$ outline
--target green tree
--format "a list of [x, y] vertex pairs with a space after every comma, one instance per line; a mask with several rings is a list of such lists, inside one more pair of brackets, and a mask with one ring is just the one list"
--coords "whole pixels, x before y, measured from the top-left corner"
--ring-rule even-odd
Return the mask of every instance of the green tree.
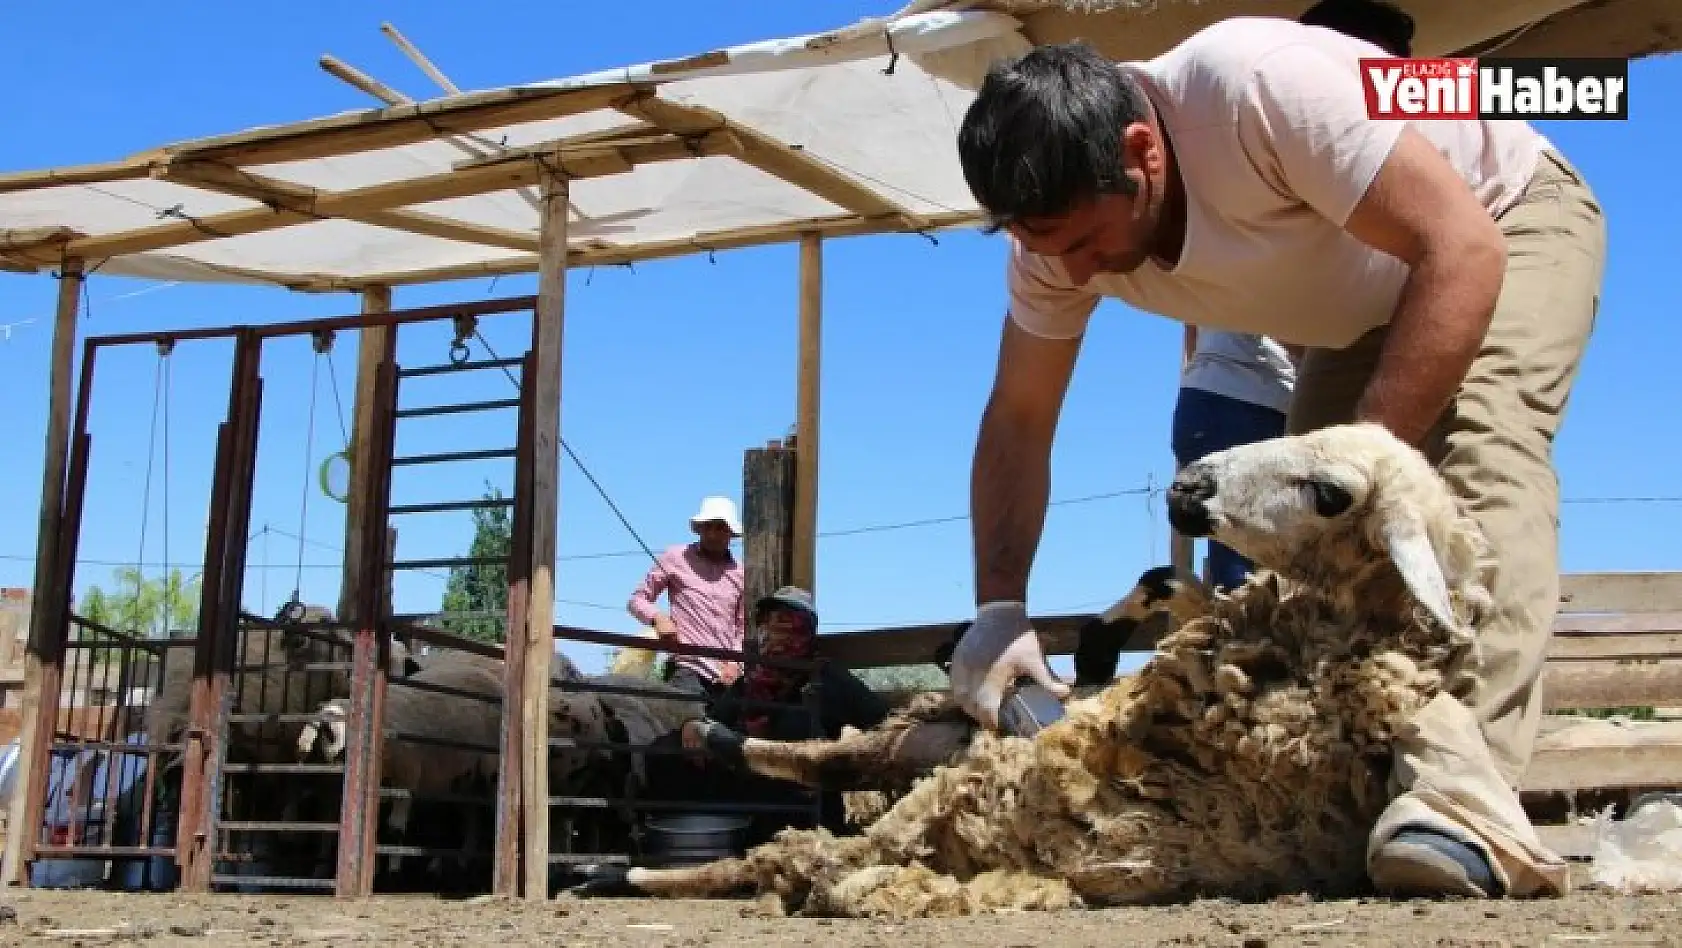
[[[131, 566], [114, 569], [109, 592], [97, 585], [89, 587], [73, 611], [85, 618], [111, 629], [138, 637], [155, 639], [195, 634], [200, 603], [200, 575], [185, 579], [180, 570], [173, 570], [162, 577], [150, 578]], [[84, 628], [78, 635], [77, 641], [101, 640], [105, 637]], [[96, 653], [96, 660], [104, 657], [102, 651]]]
[[[474, 564], [451, 568], [441, 607], [445, 615], [440, 623], [447, 632], [470, 639], [501, 644], [505, 638], [505, 619], [508, 601], [508, 578], [506, 566], [501, 564]], [[511, 548], [512, 538], [511, 508], [507, 506], [489, 506], [472, 510], [475, 532], [467, 555], [474, 558], [506, 558]], [[487, 483], [484, 499], [498, 502], [503, 499], [501, 490]]]

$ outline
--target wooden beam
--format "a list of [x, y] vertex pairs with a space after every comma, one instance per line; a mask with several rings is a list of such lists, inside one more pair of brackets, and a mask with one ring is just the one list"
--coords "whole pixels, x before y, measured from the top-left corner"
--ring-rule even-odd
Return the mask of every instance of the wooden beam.
[[[323, 191], [248, 172], [229, 165], [207, 162], [180, 162], [161, 168], [159, 176], [172, 182], [250, 199], [311, 217]], [[421, 235], [535, 253], [538, 244], [536, 235], [455, 220], [419, 210], [365, 210], [342, 215], [346, 219]]]
[[367, 110], [176, 144], [163, 150], [169, 157], [217, 160], [239, 165], [268, 164], [345, 155], [408, 145], [456, 134], [560, 118], [600, 110], [639, 93], [644, 87], [630, 82], [578, 88], [528, 87], [501, 89], [374, 110]]
[[[379, 366], [386, 353], [391, 326], [364, 326], [358, 330], [357, 367], [353, 403], [350, 454], [350, 482], [346, 508], [343, 570], [337, 616], [344, 622], [360, 621], [355, 615], [362, 578], [366, 573], [362, 558], [369, 519], [368, 502], [376, 475], [373, 448], [375, 433], [375, 397]], [[370, 287], [362, 291], [361, 312], [368, 316], [390, 313], [392, 305], [392, 290], [388, 287]]]
[[806, 233], [800, 239], [798, 306], [799, 310], [796, 453], [795, 467], [796, 479], [792, 542], [792, 582], [817, 596], [815, 585], [820, 423], [822, 308], [822, 240], [819, 234]]
[[55, 168], [0, 174], [0, 194], [6, 194], [64, 186], [132, 180], [147, 177], [156, 155], [148, 153], [119, 160], [61, 168]]
[[69, 461], [72, 398], [71, 385], [77, 317], [85, 278], [80, 260], [68, 260], [63, 267], [58, 290], [49, 372], [49, 397], [36, 546], [36, 557], [21, 709], [19, 772], [8, 808], [11, 822], [0, 861], [0, 883], [23, 882], [24, 841], [35, 838], [46, 782], [36, 765], [45, 765], [48, 759], [43, 744], [51, 739], [52, 720], [40, 720], [44, 688], [57, 688], [57, 668], [48, 669], [48, 660], [61, 661], [63, 655], [49, 656], [63, 631], [58, 626], [69, 590], [54, 589], [61, 538], [60, 527]]
[[1682, 740], [1669, 728], [1655, 733], [1603, 734], [1597, 731], [1598, 743], [1572, 746], [1538, 748], [1520, 780], [1520, 791], [1526, 793], [1567, 791], [1604, 788], [1629, 789], [1672, 789], [1682, 780]]
[[0, 229], [0, 267], [17, 272], [33, 273], [42, 267], [55, 265], [63, 258], [65, 244], [84, 235], [80, 232], [67, 227], [42, 227], [38, 228]]
[[[605, 244], [570, 251], [569, 267], [612, 266], [718, 251], [726, 251], [789, 242], [810, 231], [827, 239], [907, 232], [891, 219], [868, 219], [847, 215], [695, 234], [691, 237], [634, 244], [615, 245]], [[365, 284], [407, 285], [483, 277], [532, 273], [538, 268], [536, 255], [524, 254], [485, 262], [376, 274], [354, 279], [330, 278], [289, 281], [295, 288], [317, 292], [334, 292], [358, 289]], [[980, 222], [978, 214], [955, 212], [927, 218], [928, 230], [970, 226]]]
[[413, 102], [410, 98], [385, 85], [366, 73], [329, 54], [324, 54], [318, 61], [323, 70], [376, 99], [380, 100], [388, 105], [399, 105]]
[[[86, 259], [101, 259], [153, 251], [207, 240], [259, 232], [327, 218], [353, 218], [364, 213], [527, 186], [537, 183], [546, 164], [573, 180], [627, 172], [637, 164], [689, 158], [715, 148], [725, 154], [729, 139], [706, 137], [694, 143], [677, 140], [621, 146], [605, 144], [590, 149], [551, 155], [543, 163], [530, 157], [481, 159], [452, 171], [339, 192], [317, 191], [307, 211], [267, 205], [68, 242], [64, 253]], [[390, 285], [390, 281], [362, 280], [360, 285]], [[168, 177], [168, 162], [157, 171], [158, 176]]]
[[747, 450], [744, 455], [742, 520], [743, 524], [744, 595], [750, 619], [754, 602], [792, 580], [792, 532], [795, 489], [794, 454], [780, 441], [772, 441], [764, 447]]
[[1633, 706], [1668, 706], [1682, 704], [1682, 660], [1672, 659], [1622, 659], [1549, 661], [1544, 669], [1542, 685], [1545, 707], [1548, 711]]
[[1659, 572], [1569, 573], [1561, 575], [1561, 611], [1574, 613], [1597, 612], [1637, 613], [1682, 611], [1682, 571]]
[[523, 896], [535, 900], [547, 899], [549, 839], [548, 738], [548, 697], [554, 647], [553, 620], [558, 515], [559, 467], [558, 435], [561, 417], [563, 335], [567, 270], [567, 230], [568, 180], [558, 175], [544, 176], [541, 262], [533, 334], [533, 371], [524, 384], [533, 385], [530, 547], [531, 579], [527, 613], [523, 693], [521, 706], [523, 747], [522, 762], [524, 841]]
[[863, 217], [889, 216], [898, 218], [904, 228], [910, 230], [924, 229], [921, 220], [907, 209], [858, 182], [840, 170], [802, 150], [708, 108], [682, 105], [650, 93], [627, 100], [619, 106], [620, 111], [649, 121], [676, 134], [690, 134], [714, 130], [728, 130], [740, 137], [744, 146], [743, 161], [777, 178]]
[[424, 72], [447, 93], [453, 96], [461, 94], [461, 90], [390, 22], [383, 22], [380, 28], [416, 66]]

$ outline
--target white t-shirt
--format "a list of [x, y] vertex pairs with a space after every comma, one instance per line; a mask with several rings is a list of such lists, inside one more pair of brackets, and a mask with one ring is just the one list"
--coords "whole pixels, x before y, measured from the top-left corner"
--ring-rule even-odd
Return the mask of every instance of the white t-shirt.
[[1512, 205], [1528, 183], [1547, 141], [1523, 121], [1397, 121], [1368, 119], [1357, 60], [1387, 55], [1377, 47], [1332, 31], [1272, 17], [1235, 17], [1211, 25], [1156, 59], [1117, 65], [1139, 79], [1170, 135], [1187, 195], [1186, 241], [1178, 264], [1167, 269], [1150, 259], [1131, 275], [1099, 274], [1084, 286], [1074, 286], [1058, 260], [1027, 253], [1014, 240], [1007, 275], [1013, 319], [1027, 332], [1068, 339], [1082, 334], [1101, 296], [1199, 327], [1268, 336], [1290, 345], [1342, 348], [1391, 319], [1408, 270], [1403, 262], [1357, 240], [1341, 228], [1387, 157], [1405, 124], [1414, 127], [1442, 152], [1493, 217]]
[[1193, 354], [1182, 373], [1182, 386], [1202, 390], [1282, 412], [1288, 411], [1295, 380], [1295, 369], [1285, 348], [1273, 339], [1264, 336], [1199, 329]]

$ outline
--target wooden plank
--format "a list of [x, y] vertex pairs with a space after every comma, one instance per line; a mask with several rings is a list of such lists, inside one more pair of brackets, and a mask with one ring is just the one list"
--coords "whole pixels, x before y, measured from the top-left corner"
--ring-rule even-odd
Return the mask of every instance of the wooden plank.
[[535, 387], [532, 400], [532, 485], [530, 534], [531, 580], [527, 616], [526, 657], [521, 705], [524, 854], [523, 894], [527, 899], [546, 900], [548, 893], [549, 818], [548, 759], [548, 701], [552, 659], [559, 478], [558, 432], [561, 420], [563, 335], [565, 307], [569, 183], [565, 177], [546, 174], [543, 185], [542, 245], [537, 307], [534, 316], [533, 373], [524, 383]]
[[[169, 165], [160, 176], [172, 182], [259, 201], [307, 215], [312, 214], [322, 192], [317, 190], [220, 164], [205, 162], [183, 162]], [[348, 213], [343, 218], [426, 236], [529, 252], [537, 251], [537, 236], [502, 228], [470, 223], [415, 210], [382, 209]]]
[[1578, 613], [1589, 612], [1618, 612], [1629, 613], [1682, 611], [1682, 571], [1659, 572], [1582, 573], [1561, 575], [1561, 611]]
[[[341, 589], [337, 613], [341, 621], [354, 622], [361, 580], [365, 574], [362, 560], [364, 531], [367, 527], [372, 478], [376, 476], [373, 463], [373, 443], [375, 419], [375, 393], [379, 367], [387, 348], [388, 326], [366, 326], [359, 329], [357, 365], [353, 403], [350, 454], [350, 481], [345, 516], [345, 534]], [[361, 311], [364, 316], [390, 313], [393, 293], [389, 287], [369, 287], [362, 292]]]
[[819, 468], [822, 313], [822, 240], [820, 235], [808, 233], [801, 236], [799, 262], [799, 314], [797, 384], [797, 422], [795, 452], [795, 493], [792, 529], [792, 583], [816, 595], [816, 548]]
[[1591, 824], [1561, 824], [1535, 824], [1534, 828], [1543, 845], [1564, 859], [1580, 861], [1592, 859], [1596, 837], [1595, 827]]
[[1521, 779], [1520, 792], [1558, 792], [1589, 789], [1640, 789], [1669, 788], [1682, 785], [1682, 739], [1667, 736], [1645, 740], [1608, 741], [1599, 745], [1539, 748]]
[[1587, 636], [1618, 633], [1653, 634], [1672, 632], [1682, 632], [1682, 612], [1637, 612], [1624, 614], [1561, 614], [1556, 617], [1553, 627], [1556, 634]]
[[1670, 705], [1682, 704], [1682, 662], [1638, 660], [1584, 660], [1576, 661], [1549, 662], [1545, 668], [1543, 683], [1545, 705], [1548, 710]]
[[[607, 143], [590, 151], [553, 156], [544, 162], [531, 158], [478, 160], [451, 171], [338, 192], [316, 191], [306, 207], [273, 207], [265, 205], [110, 234], [73, 240], [65, 245], [65, 253], [87, 259], [102, 259], [165, 249], [203, 241], [255, 233], [328, 218], [354, 218], [365, 213], [528, 186], [539, 182], [546, 164], [576, 180], [626, 172], [638, 164], [691, 158], [698, 154], [725, 153], [732, 140], [721, 137], [692, 143], [678, 140], [620, 146]], [[172, 163], [161, 164], [155, 174], [168, 178]], [[389, 285], [390, 281], [368, 279], [359, 285]]]
[[358, 153], [418, 143], [450, 135], [553, 119], [595, 111], [637, 94], [643, 87], [628, 83], [580, 88], [529, 88], [501, 89], [374, 110], [363, 110], [324, 118], [180, 143], [164, 149], [170, 156], [223, 161], [238, 165], [269, 164]]
[[63, 186], [102, 183], [145, 178], [155, 155], [143, 154], [119, 160], [61, 168], [7, 173], [0, 175], [0, 194], [4, 194]]
[[[851, 214], [697, 234], [693, 236], [634, 244], [599, 244], [569, 252], [569, 267], [611, 266], [704, 253], [748, 248], [790, 241], [809, 231], [830, 238], [908, 232], [906, 228], [890, 218], [862, 218]], [[375, 274], [353, 279], [331, 278], [291, 281], [299, 289], [321, 292], [352, 290], [368, 284], [404, 285], [530, 273], [537, 269], [537, 256], [523, 254], [485, 262]], [[971, 226], [981, 221], [978, 215], [966, 212], [954, 212], [926, 217], [924, 231]]]
[[1643, 659], [1650, 660], [1660, 659], [1682, 661], [1682, 633], [1657, 632], [1642, 634], [1573, 635], [1556, 633], [1550, 640], [1547, 655], [1550, 663], [1589, 660]]
[[36, 558], [22, 697], [23, 714], [19, 758], [22, 770], [8, 807], [13, 827], [6, 835], [4, 852], [0, 859], [0, 883], [23, 882], [24, 840], [33, 838], [44, 803], [45, 778], [33, 764], [46, 765], [49, 729], [43, 729], [40, 717], [44, 689], [58, 687], [58, 667], [63, 655], [48, 655], [59, 636], [56, 618], [62, 615], [64, 590], [53, 589], [69, 458], [72, 403], [71, 383], [76, 325], [85, 278], [80, 260], [65, 261], [59, 283], [49, 367], [49, 399], [38, 520]]
[[[936, 649], [953, 638], [959, 623], [947, 622], [905, 628], [828, 634], [819, 637], [818, 653], [836, 664], [850, 668], [865, 668], [927, 663], [932, 661]], [[1046, 655], [1071, 654], [1077, 645], [1079, 628], [1094, 616], [1083, 614], [1035, 617], [1032, 621]]]

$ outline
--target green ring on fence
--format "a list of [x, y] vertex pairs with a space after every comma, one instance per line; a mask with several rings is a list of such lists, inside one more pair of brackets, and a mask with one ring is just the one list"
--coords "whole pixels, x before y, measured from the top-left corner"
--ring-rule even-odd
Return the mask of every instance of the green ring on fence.
[[319, 469], [318, 474], [319, 485], [322, 493], [340, 503], [347, 503], [349, 492], [349, 477], [346, 478], [345, 490], [341, 492], [333, 489], [331, 473], [335, 461], [342, 459], [347, 472], [351, 464], [347, 450], [341, 450], [324, 459]]

